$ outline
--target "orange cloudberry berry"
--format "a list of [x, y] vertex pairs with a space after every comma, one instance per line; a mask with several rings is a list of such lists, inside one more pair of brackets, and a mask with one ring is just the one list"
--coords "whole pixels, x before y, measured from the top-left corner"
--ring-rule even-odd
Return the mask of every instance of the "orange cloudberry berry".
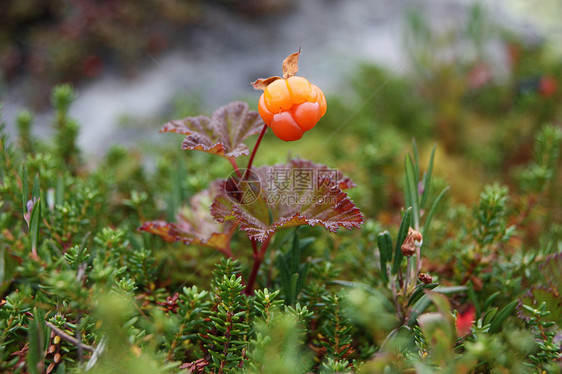
[[284, 79], [278, 79], [269, 84], [265, 89], [259, 100], [258, 110], [263, 120], [272, 130], [277, 137], [286, 141], [292, 141], [300, 139], [306, 131], [311, 130], [325, 113], [327, 106], [325, 97], [322, 91], [317, 87], [304, 78], [295, 76]]

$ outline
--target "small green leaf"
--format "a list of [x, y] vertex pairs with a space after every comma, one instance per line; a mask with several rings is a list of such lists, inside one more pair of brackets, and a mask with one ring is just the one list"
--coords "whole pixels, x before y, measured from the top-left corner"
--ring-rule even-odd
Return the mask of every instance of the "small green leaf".
[[2, 296], [4, 291], [11, 283], [16, 271], [16, 267], [17, 263], [15, 258], [5, 251], [4, 247], [0, 247], [0, 296]]
[[419, 316], [426, 310], [429, 305], [431, 305], [431, 301], [429, 297], [425, 294], [413, 305], [413, 306], [410, 310], [410, 314], [408, 322], [408, 326], [411, 326], [415, 324], [417, 320], [418, 316]]
[[451, 305], [449, 300], [446, 296], [439, 292], [427, 290], [423, 291], [435, 305], [439, 311], [441, 313], [444, 315], [449, 316], [451, 312]]
[[402, 245], [406, 237], [411, 224], [411, 215], [412, 209], [410, 206], [404, 213], [400, 226], [398, 234], [393, 259], [394, 257], [393, 267], [392, 265], [391, 274], [393, 275], [397, 274], [401, 264], [403, 257], [401, 249], [401, 245]]
[[475, 308], [476, 315], [476, 319], [480, 317], [481, 313], [480, 303], [479, 303], [474, 290], [472, 282], [469, 281], [468, 284], [467, 292], [468, 296]]
[[438, 283], [432, 283], [428, 284], [423, 284], [416, 286], [416, 287], [409, 300], [407, 306], [409, 306], [413, 304], [419, 300], [424, 294], [424, 290], [431, 290], [438, 286]]
[[425, 174], [424, 172], [423, 183], [423, 189], [422, 198], [420, 206], [420, 209], [424, 209], [425, 206], [429, 195], [430, 194], [431, 180], [434, 161], [434, 158], [436, 149], [436, 145], [435, 145], [432, 150], [429, 163], [428, 169]]
[[449, 187], [445, 187], [438, 196], [435, 200], [431, 207], [427, 216], [426, 217], [423, 229], [422, 234], [424, 238], [424, 242], [427, 243], [428, 241], [428, 229], [429, 229], [432, 218], [436, 210], [438, 205], [444, 196], [447, 191], [448, 191]]
[[299, 275], [298, 273], [294, 273], [291, 278], [290, 291], [291, 289], [290, 300], [290, 301], [291, 306], [294, 302], [296, 298], [298, 290], [297, 288], [298, 286]]
[[25, 215], [27, 212], [27, 203], [29, 199], [29, 194], [28, 175], [27, 168], [25, 163], [24, 162], [21, 168], [20, 176], [22, 187], [21, 185], [22, 199], [22, 215]]
[[508, 304], [497, 313], [496, 316], [491, 323], [489, 333], [495, 333], [499, 331], [503, 323], [514, 311], [518, 304], [518, 300], [514, 300]]
[[498, 296], [499, 296], [501, 292], [499, 290], [488, 297], [484, 303], [484, 304], [482, 309], [485, 311], [489, 308], [497, 297]]
[[392, 261], [392, 239], [388, 231], [384, 231], [378, 235], [377, 239], [380, 256], [380, 266], [383, 277], [387, 280], [388, 278], [386, 264]]
[[39, 232], [39, 224], [41, 216], [41, 202], [39, 198], [33, 206], [30, 218], [30, 225], [29, 232], [31, 239], [31, 244], [32, 252], [36, 255]]
[[419, 164], [420, 166], [419, 154], [417, 144], [417, 143], [414, 138], [412, 141], [413, 145], [413, 149], [414, 161], [413, 165], [414, 167], [414, 172], [416, 183], [417, 183], [420, 174], [419, 171]]
[[405, 157], [405, 177], [406, 181], [405, 186], [405, 195], [407, 198], [407, 206], [412, 206], [412, 211], [414, 226], [417, 229], [419, 225], [419, 215], [420, 211], [419, 206], [419, 196], [417, 186], [417, 177], [415, 174], [415, 168], [413, 164], [412, 160], [409, 154]]
[[491, 308], [486, 311], [482, 319], [483, 326], [488, 324], [492, 321], [496, 314], [498, 310], [497, 306], [493, 308]]
[[434, 289], [434, 291], [439, 293], [446, 294], [461, 292], [467, 291], [467, 287], [465, 286], [450, 286], [446, 287], [442, 286]]
[[44, 329], [44, 316], [41, 311], [34, 307], [33, 315], [33, 319], [29, 322], [28, 335], [29, 350], [27, 354], [27, 366], [31, 374], [39, 374], [44, 372], [44, 340], [46, 336]]

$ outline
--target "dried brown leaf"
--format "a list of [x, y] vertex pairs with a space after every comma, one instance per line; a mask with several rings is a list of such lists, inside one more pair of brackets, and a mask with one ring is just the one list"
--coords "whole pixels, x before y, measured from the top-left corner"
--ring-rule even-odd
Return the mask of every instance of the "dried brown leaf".
[[188, 117], [181, 120], [177, 120], [166, 123], [160, 132], [173, 132], [187, 135], [182, 144], [182, 149], [191, 150], [198, 150], [228, 158], [233, 157], [235, 158], [240, 156], [249, 154], [249, 148], [242, 142], [250, 136], [259, 134], [260, 130], [264, 125], [258, 112], [250, 111], [247, 104], [242, 102], [233, 102], [219, 108], [213, 113], [211, 118], [204, 116]]

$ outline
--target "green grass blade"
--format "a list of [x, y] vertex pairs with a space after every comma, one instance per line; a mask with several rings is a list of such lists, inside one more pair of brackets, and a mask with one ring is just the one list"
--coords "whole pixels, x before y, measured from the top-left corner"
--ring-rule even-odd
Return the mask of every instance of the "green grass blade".
[[419, 174], [420, 176], [419, 169], [419, 165], [420, 165], [418, 148], [415, 139], [413, 139], [413, 144], [414, 164], [414, 168], [416, 185], [419, 180]]
[[414, 227], [418, 230], [419, 222], [419, 200], [417, 190], [417, 186], [415, 172], [415, 168], [412, 161], [410, 155], [407, 155], [405, 161], [405, 172], [406, 180], [405, 187], [406, 191], [405, 193], [408, 197], [409, 203], [412, 208], [412, 212], [414, 220]]
[[410, 206], [404, 213], [400, 226], [398, 234], [393, 259], [394, 257], [393, 267], [392, 265], [391, 274], [394, 275], [398, 272], [403, 258], [403, 253], [402, 255], [401, 247], [408, 233], [408, 230], [411, 224], [411, 217], [412, 209]]
[[495, 333], [499, 331], [503, 323], [513, 312], [517, 306], [519, 301], [518, 300], [514, 300], [508, 304], [497, 313], [490, 326], [489, 333]]
[[385, 280], [387, 280], [387, 273], [386, 264], [392, 262], [392, 240], [390, 235], [388, 231], [384, 231], [378, 235], [377, 241], [380, 255], [380, 263], [381, 271]]
[[438, 196], [435, 200], [430, 209], [425, 221], [423, 229], [422, 234], [424, 238], [424, 242], [427, 243], [428, 229], [429, 229], [432, 218], [436, 210], [438, 205], [443, 198], [446, 192], [448, 191], [449, 187], [445, 187]]
[[27, 212], [27, 202], [29, 199], [29, 194], [28, 175], [27, 168], [25, 164], [26, 163], [24, 163], [21, 168], [20, 177], [21, 181], [22, 203], [22, 213], [24, 216]]
[[423, 183], [423, 192], [420, 207], [420, 209], [424, 209], [425, 205], [426, 205], [429, 194], [430, 194], [431, 180], [433, 168], [435, 154], [436, 150], [436, 146], [434, 146], [431, 153], [428, 169], [427, 170], [425, 174], [424, 172]]

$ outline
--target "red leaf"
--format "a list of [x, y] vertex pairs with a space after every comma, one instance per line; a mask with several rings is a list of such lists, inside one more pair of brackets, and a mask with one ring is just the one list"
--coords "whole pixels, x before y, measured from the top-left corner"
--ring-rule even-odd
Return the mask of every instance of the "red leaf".
[[473, 305], [470, 305], [466, 310], [458, 314], [455, 322], [457, 335], [458, 337], [462, 337], [466, 335], [470, 332], [472, 326], [475, 320], [475, 309]]
[[[211, 208], [211, 213], [220, 222], [236, 219], [248, 237], [262, 241], [278, 229], [306, 224], [313, 226], [320, 225], [333, 232], [339, 227], [358, 228], [363, 221], [362, 213], [341, 189], [353, 187], [353, 182], [338, 171], [309, 161], [293, 160], [288, 165], [266, 166], [255, 169], [255, 174], [258, 180], [256, 183], [244, 184], [234, 183], [230, 180], [221, 181], [223, 193], [218, 195]], [[248, 200], [246, 196], [256, 196], [256, 190], [260, 193], [256, 198]], [[236, 186], [239, 190], [233, 191], [232, 186]], [[257, 190], [257, 183], [261, 188]]]
[[182, 149], [191, 150], [199, 150], [228, 158], [233, 157], [235, 158], [240, 156], [249, 154], [249, 149], [242, 141], [253, 135], [257, 135], [264, 125], [258, 112], [250, 111], [247, 104], [242, 102], [233, 102], [219, 108], [213, 113], [211, 118], [205, 116], [189, 117], [179, 120], [172, 121], [165, 124], [160, 132], [173, 132], [187, 135], [182, 144]]
[[209, 207], [217, 191], [218, 183], [214, 183], [211, 187], [193, 196], [190, 201], [192, 207], [181, 210], [176, 217], [176, 223], [168, 223], [164, 221], [152, 221], [143, 223], [140, 230], [158, 235], [167, 242], [181, 242], [185, 244], [193, 244], [215, 249], [223, 253], [228, 256], [232, 255], [230, 247], [230, 241], [236, 227], [234, 222], [217, 223], [213, 217], [209, 212]]

